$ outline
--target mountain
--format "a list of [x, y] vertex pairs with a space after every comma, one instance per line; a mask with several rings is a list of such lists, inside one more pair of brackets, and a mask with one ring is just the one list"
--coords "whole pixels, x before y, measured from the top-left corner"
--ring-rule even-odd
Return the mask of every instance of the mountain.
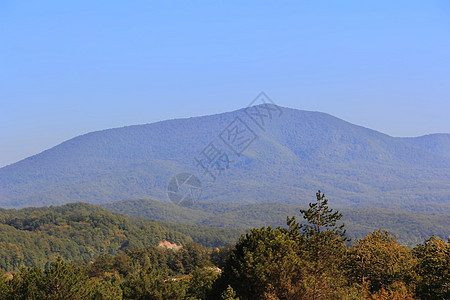
[[[314, 192], [320, 189], [334, 199], [336, 207], [395, 209], [406, 211], [447, 213], [450, 208], [450, 158], [412, 144], [408, 140], [392, 137], [382, 133], [349, 123], [324, 113], [260, 105], [227, 113], [98, 131], [76, 137], [39, 154], [0, 169], [0, 207], [16, 207], [54, 205], [80, 201], [97, 204], [126, 199], [155, 198], [168, 203], [167, 189], [172, 178], [178, 173], [190, 173], [197, 177], [201, 188], [200, 201], [242, 204], [276, 202], [306, 206]], [[206, 158], [214, 158], [221, 173], [214, 182], [195, 159], [206, 166]]]
[[[250, 228], [268, 226], [275, 227], [279, 226], [286, 227], [286, 216], [295, 216], [301, 221], [299, 210], [307, 207], [278, 203], [260, 203], [241, 205], [226, 203], [198, 202], [188, 208], [166, 203], [151, 199], [141, 199], [137, 200], [125, 200], [109, 203], [103, 205], [106, 209], [134, 217], [142, 217], [169, 222], [174, 222], [212, 228], [242, 228], [242, 232]], [[450, 214], [438, 214], [434, 215], [382, 209], [350, 209], [339, 210], [343, 215], [342, 221], [345, 223], [348, 235], [353, 239], [363, 238], [367, 235], [382, 228], [389, 231], [398, 237], [400, 242], [412, 247], [433, 235], [438, 236], [445, 240], [448, 236], [450, 227]], [[172, 224], [167, 228], [178, 230]], [[330, 198], [330, 207], [333, 207], [333, 199]]]
[[430, 134], [422, 136], [419, 137], [403, 138], [403, 140], [415, 146], [420, 148], [450, 159], [450, 134]]

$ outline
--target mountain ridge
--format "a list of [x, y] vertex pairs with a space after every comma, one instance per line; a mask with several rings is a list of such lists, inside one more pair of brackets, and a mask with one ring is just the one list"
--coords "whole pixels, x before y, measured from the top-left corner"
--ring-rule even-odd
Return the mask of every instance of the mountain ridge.
[[[166, 188], [171, 177], [178, 173], [190, 172], [202, 180], [204, 200], [243, 203], [268, 202], [280, 197], [282, 202], [294, 203], [319, 188], [332, 192], [340, 201], [339, 206], [374, 203], [380, 207], [391, 207], [392, 198], [401, 197], [399, 203], [410, 202], [411, 210], [424, 210], [428, 204], [432, 204], [439, 210], [448, 208], [450, 172], [450, 159], [413, 144], [408, 139], [392, 137], [380, 132], [350, 123], [325, 113], [282, 108], [282, 115], [267, 121], [264, 130], [255, 125], [243, 109], [215, 115], [168, 120], [149, 124], [128, 126], [92, 132], [71, 139], [41, 153], [0, 169], [0, 207], [40, 206], [81, 201], [98, 204], [124, 199], [155, 198], [167, 202]], [[220, 144], [223, 150], [233, 154], [220, 139], [221, 132], [238, 117], [257, 134], [257, 138], [240, 156], [232, 156], [233, 163], [214, 183], [208, 184], [201, 169], [195, 166], [194, 158], [211, 142]]]

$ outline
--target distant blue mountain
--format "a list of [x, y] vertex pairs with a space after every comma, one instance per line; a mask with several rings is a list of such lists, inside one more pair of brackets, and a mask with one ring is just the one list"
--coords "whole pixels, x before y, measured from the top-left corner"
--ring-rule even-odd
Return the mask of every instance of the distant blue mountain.
[[407, 142], [415, 146], [431, 152], [445, 157], [450, 158], [450, 134], [430, 134], [422, 136], [409, 138], [402, 138]]
[[[359, 208], [374, 207], [429, 212], [448, 212], [450, 208], [450, 159], [445, 149], [448, 136], [435, 144], [423, 137], [413, 139], [395, 138], [382, 133], [349, 123], [324, 113], [281, 108], [281, 112], [274, 109], [268, 112], [262, 105], [227, 113], [98, 131], [76, 137], [41, 153], [0, 169], [0, 207], [18, 207], [53, 205], [79, 201], [100, 204], [123, 199], [155, 198], [168, 203], [167, 188], [174, 175], [181, 173], [194, 174], [201, 182], [201, 201], [236, 203], [278, 202], [305, 205], [318, 188], [326, 193], [337, 207]], [[202, 167], [208, 165], [208, 157], [216, 160], [207, 170], [218, 177], [214, 180]], [[216, 173], [223, 167], [220, 176]]]

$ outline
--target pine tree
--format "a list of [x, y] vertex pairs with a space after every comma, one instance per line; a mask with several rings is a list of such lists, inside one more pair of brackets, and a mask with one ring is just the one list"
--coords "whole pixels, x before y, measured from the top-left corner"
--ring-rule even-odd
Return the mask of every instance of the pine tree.
[[61, 257], [58, 257], [56, 262], [51, 265], [45, 273], [43, 284], [43, 288], [46, 295], [45, 299], [59, 300], [66, 299], [87, 299], [92, 295], [93, 290], [87, 275], [81, 268], [73, 264], [69, 265], [65, 263]]
[[[297, 237], [298, 241], [305, 245], [305, 252], [303, 257], [308, 263], [308, 279], [307, 294], [306, 298], [311, 299], [327, 299], [332, 297], [333, 293], [345, 285], [345, 279], [344, 270], [342, 262], [346, 254], [346, 247], [345, 242], [350, 240], [346, 235], [346, 231], [343, 224], [337, 226], [337, 222], [342, 218], [342, 214], [337, 211], [328, 208], [328, 201], [320, 190], [316, 194], [316, 203], [309, 203], [309, 210], [299, 210], [307, 222], [306, 224], [299, 224], [294, 217], [287, 219], [287, 223], [292, 234]], [[296, 234], [297, 230], [300, 234]]]

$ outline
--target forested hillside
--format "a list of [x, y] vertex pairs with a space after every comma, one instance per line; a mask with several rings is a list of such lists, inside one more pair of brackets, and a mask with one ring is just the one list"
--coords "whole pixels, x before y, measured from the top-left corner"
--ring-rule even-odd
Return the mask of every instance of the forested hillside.
[[[241, 110], [216, 115], [166, 121], [150, 124], [111, 129], [89, 133], [72, 139], [39, 154], [0, 169], [0, 207], [12, 208], [61, 204], [80, 201], [99, 204], [126, 199], [154, 198], [168, 203], [167, 186], [172, 177], [178, 173], [187, 172], [196, 175], [202, 183], [201, 201], [246, 204], [273, 202], [306, 205], [310, 191], [320, 186], [324, 191], [332, 191], [336, 198], [336, 206], [340, 208], [388, 208], [411, 212], [448, 212], [450, 208], [450, 158], [442, 155], [440, 145], [427, 150], [403, 139], [394, 137], [349, 123], [324, 113], [282, 108], [282, 115], [273, 113], [272, 118], [266, 118], [262, 129]], [[240, 155], [236, 155], [225, 138], [221, 134], [237, 117], [253, 131], [253, 141]], [[215, 182], [195, 160], [204, 158], [201, 154], [210, 143], [229, 157], [229, 163]], [[268, 114], [261, 106], [252, 109]]]
[[[286, 216], [298, 214], [299, 210], [306, 207], [279, 203], [261, 203], [242, 205], [234, 204], [205, 202], [197, 203], [190, 207], [181, 207], [176, 205], [164, 203], [150, 199], [143, 199], [139, 200], [127, 200], [110, 203], [103, 205], [106, 209], [136, 217], [144, 217], [156, 220], [211, 227], [248, 229], [253, 227], [272, 226], [285, 226]], [[434, 234], [445, 239], [450, 233], [450, 214], [433, 214], [413, 213], [391, 210], [370, 208], [372, 209], [342, 209], [344, 221], [348, 230], [348, 235], [354, 239], [363, 237], [372, 232], [381, 228], [388, 230], [393, 234], [398, 236], [400, 242], [412, 247]]]
[[[253, 228], [234, 245], [212, 249], [190, 242], [185, 243], [181, 248], [168, 249], [152, 246], [124, 250], [116, 255], [105, 254], [96, 258], [90, 263], [69, 263], [59, 256], [45, 267], [22, 268], [16, 271], [6, 273], [0, 269], [0, 299], [117, 299], [198, 300], [202, 299], [221, 300], [263, 300], [286, 299], [304, 300], [323, 299], [352, 299], [359, 300], [392, 299], [413, 300], [450, 299], [450, 243], [434, 235], [426, 239], [412, 249], [400, 244], [392, 234], [381, 229], [373, 232], [349, 245], [345, 226], [339, 222], [343, 216], [340, 212], [329, 208], [327, 198], [319, 191], [316, 195], [317, 200], [294, 216], [288, 216], [284, 227], [269, 227]], [[61, 210], [66, 213], [70, 205]], [[29, 224], [22, 228], [35, 228]], [[304, 223], [297, 218], [302, 215]]]
[[403, 138], [403, 140], [415, 146], [431, 152], [439, 155], [445, 157], [450, 158], [450, 134], [430, 134], [427, 135], [416, 137]]
[[[14, 270], [24, 266], [45, 266], [59, 255], [67, 260], [88, 262], [103, 254], [116, 255], [124, 250], [158, 245], [162, 241], [167, 241], [181, 245], [191, 242], [196, 241], [206, 246], [213, 247], [234, 243], [239, 237], [241, 232], [236, 230], [197, 228], [178, 226], [171, 229], [152, 220], [127, 217], [90, 204], [77, 203], [56, 207], [28, 208], [17, 210], [0, 210], [0, 268], [7, 270]], [[166, 226], [172, 226], [168, 222]]]

